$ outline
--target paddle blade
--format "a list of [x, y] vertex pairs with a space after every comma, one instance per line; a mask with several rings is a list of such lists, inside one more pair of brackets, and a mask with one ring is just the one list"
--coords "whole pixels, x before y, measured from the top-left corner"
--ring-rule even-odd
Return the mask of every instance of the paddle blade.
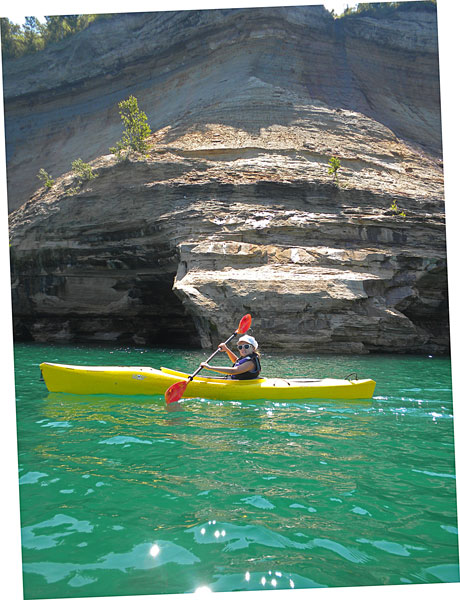
[[166, 390], [165, 395], [166, 404], [170, 404], [177, 401], [181, 399], [189, 382], [187, 381], [181, 381], [173, 384]]
[[252, 318], [250, 314], [245, 314], [240, 321], [237, 331], [238, 334], [242, 334], [246, 333], [249, 329], [251, 325]]

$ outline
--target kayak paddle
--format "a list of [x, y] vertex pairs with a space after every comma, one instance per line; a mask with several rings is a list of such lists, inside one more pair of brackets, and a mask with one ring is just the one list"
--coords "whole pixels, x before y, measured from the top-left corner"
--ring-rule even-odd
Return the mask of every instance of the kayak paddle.
[[[166, 390], [165, 395], [166, 402], [168, 405], [181, 399], [189, 382], [204, 368], [201, 365], [197, 370], [184, 381], [181, 381], [173, 384]], [[245, 334], [250, 328], [252, 319], [250, 314], [246, 314], [241, 318], [238, 328], [224, 343], [227, 344], [237, 335]], [[218, 348], [205, 362], [209, 362], [214, 356], [220, 352]]]

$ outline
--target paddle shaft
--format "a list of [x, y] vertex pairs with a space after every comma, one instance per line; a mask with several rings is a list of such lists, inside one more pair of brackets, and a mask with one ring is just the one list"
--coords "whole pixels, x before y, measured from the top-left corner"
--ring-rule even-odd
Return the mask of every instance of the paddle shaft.
[[[199, 366], [193, 374], [188, 377], [188, 381], [190, 382], [203, 368], [202, 366]], [[236, 331], [224, 342], [225, 345], [229, 343], [229, 342], [240, 332]], [[220, 352], [220, 351], [219, 347], [205, 362], [209, 362], [215, 356]]]
[[[183, 395], [187, 386], [200, 371], [204, 367], [200, 366], [196, 371], [185, 380], [180, 382], [176, 382], [167, 389], [165, 393], [165, 399], [167, 404], [177, 402]], [[240, 321], [238, 328], [224, 343], [226, 346], [236, 335], [246, 333], [251, 325], [251, 314], [245, 314]], [[207, 360], [208, 363], [219, 351], [219, 347]]]

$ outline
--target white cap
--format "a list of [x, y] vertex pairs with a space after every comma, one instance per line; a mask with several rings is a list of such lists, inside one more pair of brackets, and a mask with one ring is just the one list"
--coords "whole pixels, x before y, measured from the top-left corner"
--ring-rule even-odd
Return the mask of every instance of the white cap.
[[253, 337], [249, 335], [244, 335], [237, 341], [240, 342], [245, 342], [251, 344], [254, 348], [256, 351], [258, 347], [258, 344], [254, 337]]

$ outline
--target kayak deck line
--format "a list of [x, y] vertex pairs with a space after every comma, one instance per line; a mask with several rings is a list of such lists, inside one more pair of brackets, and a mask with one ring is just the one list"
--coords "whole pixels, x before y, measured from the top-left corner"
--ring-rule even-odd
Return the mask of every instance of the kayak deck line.
[[138, 367], [134, 366], [125, 366], [121, 365], [117, 366], [96, 366], [74, 365], [55, 363], [41, 363], [40, 368], [44, 365], [51, 365], [58, 366], [63, 369], [86, 371], [106, 371], [108, 368], [112, 371], [121, 371], [119, 372], [128, 371], [145, 371], [149, 372], [156, 371], [153, 367], [149, 367], [141, 366]]
[[[354, 399], [372, 399], [376, 383], [371, 379], [354, 380], [326, 378], [322, 379], [304, 378], [260, 378], [252, 380], [234, 380], [222, 377], [204, 377], [196, 376], [188, 384], [184, 398], [204, 398], [212, 400], [228, 400], [239, 401], [263, 399], [268, 400], [302, 400], [312, 398], [347, 400]], [[86, 366], [43, 362], [39, 365], [48, 392], [55, 392], [88, 395], [144, 395], [148, 396], [163, 395], [172, 384], [189, 379], [190, 375], [164, 367], [157, 369], [153, 367], [109, 366]]]

